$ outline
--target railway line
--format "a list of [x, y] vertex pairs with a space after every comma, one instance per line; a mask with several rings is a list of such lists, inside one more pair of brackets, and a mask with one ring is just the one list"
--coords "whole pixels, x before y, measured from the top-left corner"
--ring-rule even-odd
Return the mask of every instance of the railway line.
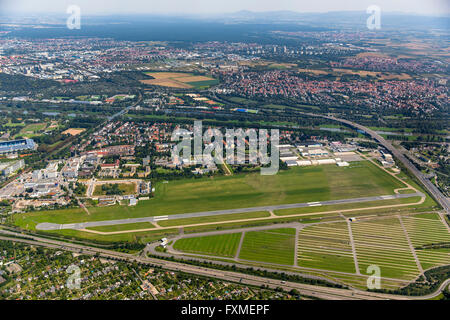
[[209, 268], [153, 258], [139, 256], [108, 250], [65, 242], [12, 232], [4, 230], [0, 230], [0, 240], [10, 241], [51, 248], [91, 255], [95, 255], [103, 258], [142, 263], [151, 265], [174, 271], [195, 274], [200, 276], [211, 277], [227, 281], [256, 286], [266, 286], [271, 289], [282, 288], [287, 291], [294, 289], [298, 290], [301, 294], [322, 299], [341, 300], [397, 300], [420, 299], [430, 299], [439, 295], [446, 287], [450, 283], [450, 279], [446, 280], [436, 292], [423, 297], [413, 297], [376, 293], [353, 289], [346, 289], [311, 285], [287, 281], [273, 279], [230, 271], [218, 270]]

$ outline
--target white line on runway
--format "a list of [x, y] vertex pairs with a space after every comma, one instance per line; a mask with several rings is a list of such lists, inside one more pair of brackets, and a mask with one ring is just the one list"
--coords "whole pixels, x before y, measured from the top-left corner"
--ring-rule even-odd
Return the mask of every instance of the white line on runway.
[[159, 217], [154, 217], [153, 220], [155, 221], [168, 220], [168, 216], [157, 216]]

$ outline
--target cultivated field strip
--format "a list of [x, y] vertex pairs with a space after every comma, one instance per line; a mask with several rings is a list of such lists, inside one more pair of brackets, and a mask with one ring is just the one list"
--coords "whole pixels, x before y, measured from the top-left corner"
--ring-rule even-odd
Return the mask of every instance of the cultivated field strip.
[[411, 251], [405, 234], [397, 217], [389, 219], [385, 219], [368, 222], [355, 222], [351, 225], [361, 274], [366, 274], [367, 268], [371, 265], [376, 265], [380, 267], [381, 273], [381, 277], [410, 280], [416, 278], [420, 273], [413, 255]]
[[301, 230], [299, 234], [297, 258], [299, 268], [303, 267], [354, 273], [355, 271], [354, 263], [348, 230], [346, 222], [337, 223], [309, 226]]
[[[339, 273], [327, 272], [326, 275], [332, 279], [336, 281], [340, 281], [351, 286], [359, 289], [366, 290], [367, 288], [367, 283], [368, 275], [350, 275]], [[389, 290], [397, 289], [405, 286], [409, 284], [409, 281], [405, 280], [404, 281], [398, 280], [389, 279], [381, 278], [381, 288]]]
[[[450, 234], [447, 229], [440, 220], [425, 219], [412, 217], [404, 217], [403, 222], [413, 245], [416, 249], [416, 253], [422, 266], [425, 270], [433, 267], [450, 264]], [[429, 246], [434, 244], [435, 248], [424, 248], [421, 246]]]
[[256, 231], [246, 232], [243, 241], [241, 250], [239, 254], [239, 259], [255, 261], [265, 262], [283, 265], [293, 265], [295, 256], [295, 229], [291, 228], [286, 228], [282, 229], [273, 229], [265, 231]]
[[241, 233], [229, 233], [231, 234], [214, 235], [210, 236], [198, 237], [185, 238], [177, 240], [174, 245], [174, 249], [185, 252], [210, 255], [224, 257], [234, 257], [236, 253], [241, 236]]

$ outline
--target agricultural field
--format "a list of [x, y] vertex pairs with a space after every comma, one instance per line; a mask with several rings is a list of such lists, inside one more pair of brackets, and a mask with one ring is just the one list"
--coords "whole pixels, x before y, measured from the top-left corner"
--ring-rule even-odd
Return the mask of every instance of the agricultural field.
[[176, 241], [174, 245], [174, 249], [179, 251], [209, 255], [224, 257], [234, 257], [236, 253], [241, 237], [241, 233], [231, 233], [229, 234], [215, 235], [209, 236], [186, 238], [180, 239]]
[[366, 274], [367, 268], [371, 265], [376, 265], [380, 267], [381, 271], [381, 277], [412, 280], [418, 276], [420, 272], [410, 249], [407, 238], [398, 218], [389, 218], [371, 221], [355, 222], [351, 224], [356, 250], [359, 267], [362, 274]]
[[[424, 214], [411, 217], [403, 217], [402, 219], [412, 243], [416, 249], [416, 253], [424, 270], [443, 265], [450, 264], [450, 233], [442, 222], [437, 214]], [[435, 248], [430, 248], [431, 244], [435, 246]]]
[[141, 80], [142, 83], [150, 85], [160, 86], [173, 88], [177, 88], [188, 89], [206, 87], [217, 84], [219, 82], [215, 79], [207, 76], [196, 75], [189, 73], [167, 72], [150, 72], [145, 74], [150, 76], [155, 79]]
[[262, 231], [256, 231], [246, 232], [244, 238], [241, 250], [239, 255], [239, 259], [264, 262], [285, 265], [293, 265], [295, 257], [295, 235], [296, 229], [292, 228], [284, 228], [280, 229], [274, 229]]
[[245, 208], [271, 205], [308, 202], [394, 194], [394, 189], [403, 187], [402, 183], [368, 161], [353, 162], [350, 167], [341, 168], [334, 165], [328, 165], [313, 167], [298, 167], [283, 171], [273, 176], [262, 176], [258, 173], [197, 179], [190, 179], [171, 181], [167, 183], [156, 183], [155, 197], [148, 201], [141, 201], [134, 207], [123, 206], [95, 207], [89, 209], [89, 216], [83, 209], [31, 212], [15, 215], [15, 222], [18, 226], [30, 228], [41, 222], [65, 223], [108, 220], [206, 211]]
[[299, 267], [312, 268], [352, 273], [355, 273], [355, 268], [347, 223], [343, 222], [339, 223], [327, 224], [309, 226], [301, 230], [299, 234], [297, 258]]
[[[424, 271], [432, 267], [450, 264], [450, 252], [448, 247], [442, 247], [426, 249], [422, 246], [437, 245], [448, 245], [450, 241], [450, 234], [436, 213], [422, 213], [422, 214], [368, 219], [354, 222], [336, 221], [303, 226], [299, 229], [288, 227], [276, 229], [270, 228], [263, 230], [245, 231], [241, 249], [237, 252], [242, 233], [232, 232], [217, 236], [195, 237], [178, 240], [176, 249], [181, 251], [223, 257], [238, 257], [241, 262], [251, 265], [262, 263], [275, 264], [277, 269], [296, 270], [301, 267], [302, 272], [314, 272], [362, 289], [367, 289], [368, 266], [375, 265], [381, 268], [382, 288], [394, 289], [405, 286], [420, 275], [420, 265]], [[354, 240], [357, 269], [355, 262], [351, 236]], [[415, 252], [420, 260], [419, 266], [414, 257]], [[296, 247], [296, 232], [298, 232], [298, 239]], [[413, 247], [409, 246], [408, 238], [412, 243]], [[229, 240], [224, 236], [234, 236]]]
[[80, 134], [86, 130], [87, 129], [81, 128], [70, 128], [62, 132], [62, 134], [67, 134], [73, 136], [79, 135]]
[[409, 80], [413, 78], [405, 73], [383, 72], [372, 71], [360, 70], [344, 69], [340, 68], [334, 68], [331, 70], [327, 69], [321, 70], [323, 69], [305, 69], [299, 68], [297, 72], [310, 74], [315, 75], [331, 75], [339, 77], [346, 75], [357, 75], [363, 78], [370, 77], [376, 78], [382, 80]]

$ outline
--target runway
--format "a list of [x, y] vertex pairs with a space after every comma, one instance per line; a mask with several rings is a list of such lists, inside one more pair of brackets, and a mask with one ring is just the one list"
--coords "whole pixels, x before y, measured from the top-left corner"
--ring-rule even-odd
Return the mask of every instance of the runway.
[[156, 222], [165, 220], [169, 220], [189, 218], [202, 217], [252, 212], [265, 211], [269, 211], [309, 207], [313, 207], [329, 205], [356, 203], [375, 201], [389, 200], [422, 196], [423, 198], [424, 194], [420, 193], [414, 193], [410, 194], [400, 194], [380, 196], [346, 199], [304, 203], [300, 203], [279, 205], [245, 208], [223, 210], [199, 212], [147, 217], [123, 219], [115, 220], [95, 221], [67, 224], [41, 223], [36, 226], [37, 230], [51, 231], [58, 230], [68, 230], [66, 229], [78, 230], [95, 227], [117, 225], [147, 222]]

